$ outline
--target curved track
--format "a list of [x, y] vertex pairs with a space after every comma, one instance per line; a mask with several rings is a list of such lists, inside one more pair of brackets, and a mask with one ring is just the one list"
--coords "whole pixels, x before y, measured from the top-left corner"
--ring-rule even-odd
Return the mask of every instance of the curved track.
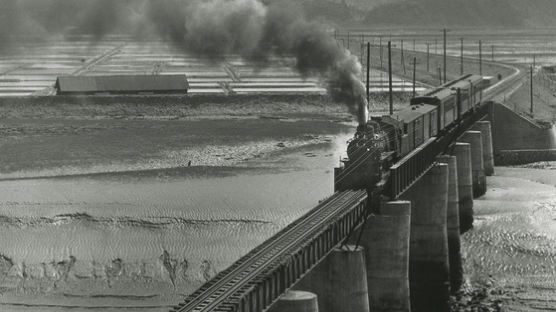
[[176, 307], [171, 311], [214, 311], [230, 297], [234, 295], [252, 281], [260, 277], [261, 273], [292, 255], [299, 247], [305, 244], [314, 234], [333, 221], [346, 210], [360, 203], [366, 199], [366, 191], [347, 191], [334, 194], [305, 215], [269, 239], [221, 273], [187, 298], [185, 302]]
[[527, 72], [521, 68], [516, 66], [511, 65], [502, 63], [495, 63], [498, 65], [514, 70], [513, 74], [503, 79], [490, 87], [484, 91], [484, 100], [491, 100], [499, 102], [502, 102], [504, 98], [509, 96], [519, 88], [524, 82], [527, 77]]

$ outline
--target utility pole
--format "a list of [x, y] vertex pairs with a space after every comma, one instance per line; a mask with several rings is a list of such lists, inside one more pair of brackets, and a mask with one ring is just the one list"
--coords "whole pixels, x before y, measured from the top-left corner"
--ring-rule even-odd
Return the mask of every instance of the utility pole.
[[456, 101], [457, 105], [456, 110], [457, 108], [457, 114], [458, 118], [460, 118], [462, 113], [461, 98], [461, 88], [457, 88], [456, 93]]
[[461, 47], [460, 64], [460, 75], [463, 75], [464, 73], [464, 40], [462, 36], [461, 41]]
[[443, 30], [443, 37], [444, 43], [443, 41], [444, 51], [443, 61], [444, 63], [444, 83], [448, 82], [447, 81], [447, 31], [445, 27]]
[[442, 85], [443, 82], [442, 77], [442, 72], [441, 72], [442, 70], [440, 66], [438, 66], [438, 75], [440, 84]]
[[482, 69], [482, 42], [483, 41], [479, 40], [479, 72], [481, 76], [483, 74]]
[[347, 35], [347, 48], [349, 51], [350, 47], [350, 33], [348, 30]]
[[366, 92], [367, 99], [367, 103], [371, 102], [370, 101], [370, 67], [371, 57], [370, 59], [371, 51], [371, 46], [370, 42], [367, 42], [367, 67], [366, 80], [367, 94]]
[[427, 72], [429, 72], [430, 64], [430, 43], [427, 42], [426, 44], [427, 48]]
[[533, 66], [531, 66], [530, 69], [530, 103], [531, 107], [530, 108], [530, 113], [532, 117], [534, 112], [533, 106], [534, 108], [534, 99], [533, 94], [534, 96], [533, 89]]
[[392, 76], [392, 66], [391, 47], [391, 41], [388, 41], [388, 58], [389, 86], [389, 109], [390, 115], [393, 115], [393, 95]]
[[491, 48], [491, 60], [494, 61], [495, 60], [494, 55], [494, 45], [492, 45]]
[[384, 68], [383, 65], [383, 51], [382, 40], [382, 36], [379, 36], [380, 53], [380, 65], [381, 69]]
[[413, 59], [413, 82], [412, 97], [415, 98], [416, 94], [416, 71], [417, 59], [415, 56]]
[[[364, 42], [360, 42], [360, 50], [359, 48], [360, 55], [359, 59], [360, 59], [362, 63], [363, 61], [364, 54], [365, 48], [365, 44]], [[363, 72], [362, 75], [364, 74]], [[362, 77], [361, 79], [363, 79]]]
[[536, 65], [536, 54], [533, 54], [533, 67], [537, 66]]
[[404, 76], [406, 73], [405, 63], [404, 56], [404, 42], [402, 38], [401, 43], [401, 64], [403, 68]]

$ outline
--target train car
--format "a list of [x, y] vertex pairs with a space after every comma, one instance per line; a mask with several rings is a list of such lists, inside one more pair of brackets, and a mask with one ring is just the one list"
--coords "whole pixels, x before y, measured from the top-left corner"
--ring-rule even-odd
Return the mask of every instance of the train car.
[[414, 98], [409, 101], [411, 105], [428, 104], [438, 107], [438, 116], [437, 125], [438, 129], [443, 129], [457, 118], [457, 98], [456, 93], [451, 90], [450, 87], [454, 82], [450, 82], [423, 95]]
[[457, 120], [465, 113], [477, 105], [482, 101], [482, 91], [488, 86], [488, 82], [479, 75], [468, 74], [447, 83], [421, 96], [411, 99], [410, 105], [427, 104], [438, 106], [438, 112], [439, 116], [438, 123], [438, 128], [443, 129], [447, 127]]
[[490, 84], [489, 80], [485, 79], [479, 75], [469, 75], [463, 80], [459, 80], [451, 86], [451, 90], [455, 91], [458, 98], [459, 96], [458, 105], [458, 118], [462, 116], [467, 112], [471, 110], [482, 102], [483, 98], [483, 92]]
[[461, 77], [432, 90], [424, 95], [411, 99], [410, 106], [391, 116], [385, 116], [374, 118], [388, 135], [389, 141], [387, 145], [389, 150], [395, 151], [398, 158], [406, 155], [431, 137], [436, 136], [439, 132], [453, 124], [466, 113], [471, 110], [482, 101], [482, 92], [490, 84], [482, 76], [469, 74]]
[[407, 154], [415, 148], [419, 146], [431, 137], [438, 135], [438, 107], [430, 104], [419, 104], [410, 106], [392, 115], [380, 117], [379, 121], [383, 130], [385, 131], [389, 140], [389, 150], [397, 151], [397, 157], [402, 157]]

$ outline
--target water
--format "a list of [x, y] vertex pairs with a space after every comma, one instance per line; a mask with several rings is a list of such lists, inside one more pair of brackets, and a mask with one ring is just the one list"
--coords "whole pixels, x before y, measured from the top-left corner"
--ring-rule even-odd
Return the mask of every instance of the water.
[[[3, 222], [10, 226], [0, 229], [0, 235], [11, 239], [0, 241], [0, 249], [14, 261], [60, 261], [68, 258], [68, 252], [79, 259], [104, 261], [119, 258], [151, 257], [160, 255], [160, 245], [156, 236], [148, 237], [152, 233], [169, 233], [193, 228], [202, 237], [210, 240], [213, 236], [226, 237], [228, 230], [259, 229], [263, 237], [290, 222], [331, 192], [332, 181], [329, 173], [323, 170], [304, 170], [299, 172], [269, 173], [256, 171], [229, 177], [192, 179], [172, 178], [168, 181], [156, 178], [139, 178], [131, 181], [96, 178], [69, 178], [0, 182], [2, 192]], [[142, 241], [141, 251], [134, 248], [138, 244], [128, 245], [127, 236], [135, 236], [138, 232], [147, 235]], [[181, 246], [180, 239], [169, 238], [163, 245]], [[102, 239], [105, 234], [118, 238], [112, 244], [104, 244]], [[195, 250], [183, 249], [180, 256], [195, 254]], [[72, 233], [62, 240], [50, 238], [66, 235]], [[49, 244], [51, 240], [57, 242], [55, 247]]]
[[162, 311], [179, 302], [183, 293], [189, 293], [257, 245], [313, 207], [322, 199], [332, 193], [334, 167], [349, 133], [335, 135], [331, 143], [311, 145], [286, 151], [275, 157], [252, 161], [232, 167], [206, 167], [181, 169], [176, 172], [170, 169], [48, 178], [13, 179], [0, 181], [0, 266], [1, 286], [7, 291], [0, 301], [1, 311], [21, 311], [20, 303], [32, 311], [67, 309], [78, 311], [95, 307], [109, 307], [116, 309], [147, 306], [147, 311]]
[[474, 229], [462, 236], [462, 252], [464, 259], [464, 270], [469, 281], [482, 283], [487, 281], [491, 288], [497, 288], [505, 309], [513, 311], [534, 311], [540, 307], [553, 308], [556, 304], [554, 297], [556, 287], [556, 170], [516, 168], [496, 168], [496, 175], [488, 179], [489, 188], [487, 194], [474, 203], [475, 218]]

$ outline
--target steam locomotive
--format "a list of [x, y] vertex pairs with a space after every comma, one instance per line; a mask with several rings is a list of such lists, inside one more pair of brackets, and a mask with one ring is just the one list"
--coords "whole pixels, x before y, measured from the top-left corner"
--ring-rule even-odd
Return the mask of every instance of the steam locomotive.
[[461, 117], [471, 113], [482, 102], [483, 92], [490, 84], [490, 80], [478, 75], [468, 74], [434, 89], [423, 95], [411, 99], [409, 107], [401, 110], [392, 115], [373, 117], [365, 124], [359, 125], [354, 136], [348, 143], [347, 152], [348, 158], [341, 161], [340, 167], [335, 168], [335, 190], [340, 191], [350, 189], [369, 189], [382, 181], [382, 172], [387, 170], [391, 164], [402, 158], [422, 144], [442, 133], [448, 128], [458, 123]]

